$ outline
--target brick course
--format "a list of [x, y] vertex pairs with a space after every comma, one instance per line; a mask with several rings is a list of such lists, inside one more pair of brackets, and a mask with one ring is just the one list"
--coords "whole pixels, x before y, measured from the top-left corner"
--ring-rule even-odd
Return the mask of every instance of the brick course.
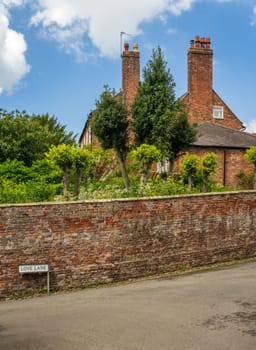
[[[212, 177], [216, 182], [225, 186], [231, 186], [237, 189], [238, 187], [238, 180], [236, 175], [241, 171], [247, 176], [253, 173], [255, 167], [249, 161], [245, 159], [245, 150], [243, 149], [226, 148], [206, 147], [190, 147], [186, 154], [194, 154], [201, 158], [205, 153], [211, 152], [216, 154], [217, 158], [217, 169], [216, 173]], [[180, 165], [184, 157], [185, 156], [181, 156], [178, 160], [175, 165], [175, 170], [178, 172], [180, 168]]]
[[[187, 67], [188, 87], [188, 93], [181, 98], [187, 109], [188, 115], [188, 119], [191, 124], [195, 123], [200, 124], [198, 123], [210, 122], [215, 123], [239, 130], [243, 127], [242, 123], [213, 89], [213, 51], [210, 47], [210, 39], [208, 39], [197, 37], [191, 43], [191, 45], [188, 51]], [[215, 119], [213, 116], [213, 106], [223, 106], [224, 119]]]
[[[50, 268], [51, 290], [62, 289], [72, 287], [80, 287], [91, 284], [125, 280], [131, 278], [168, 271], [174, 271], [181, 267], [196, 266], [256, 256], [256, 204], [254, 191], [242, 192], [130, 200], [122, 200], [49, 204], [0, 206], [0, 299], [17, 293], [18, 273], [18, 264], [48, 263]], [[34, 290], [46, 285], [45, 275], [23, 275], [20, 285], [21, 292]]]

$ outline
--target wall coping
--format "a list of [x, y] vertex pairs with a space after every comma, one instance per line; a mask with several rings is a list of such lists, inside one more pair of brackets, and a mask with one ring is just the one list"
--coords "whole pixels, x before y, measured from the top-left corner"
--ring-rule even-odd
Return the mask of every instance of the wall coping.
[[213, 192], [203, 193], [188, 194], [174, 195], [167, 196], [137, 197], [124, 198], [104, 199], [87, 200], [69, 201], [64, 201], [42, 202], [20, 203], [4, 204], [0, 204], [0, 208], [22, 207], [41, 206], [51, 206], [68, 205], [96, 203], [105, 203], [128, 202], [134, 202], [162, 200], [173, 199], [179, 199], [193, 197], [193, 198], [197, 197], [222, 196], [252, 193], [256, 194], [256, 190], [241, 190], [239, 191]]

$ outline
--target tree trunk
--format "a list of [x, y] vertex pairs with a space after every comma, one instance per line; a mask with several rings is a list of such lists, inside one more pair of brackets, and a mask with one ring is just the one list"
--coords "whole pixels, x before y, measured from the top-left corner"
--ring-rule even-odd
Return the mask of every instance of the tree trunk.
[[122, 175], [126, 190], [129, 190], [130, 186], [130, 183], [126, 168], [124, 160], [122, 156], [119, 152], [116, 151], [117, 157], [121, 170]]
[[69, 179], [70, 170], [69, 167], [65, 166], [62, 170], [63, 170], [63, 183], [64, 189], [63, 187], [63, 192], [65, 199], [68, 195]]
[[77, 200], [79, 195], [80, 189], [80, 187], [82, 175], [82, 171], [80, 169], [76, 169], [75, 177], [74, 192], [74, 196]]
[[175, 162], [174, 158], [168, 158], [168, 163], [169, 161], [167, 174], [168, 176], [173, 173], [174, 166], [174, 162]]
[[147, 182], [147, 175], [145, 171], [142, 171], [140, 180], [140, 184], [141, 188], [145, 187], [145, 186]]
[[188, 185], [190, 192], [192, 189], [192, 177], [190, 174], [188, 177]]

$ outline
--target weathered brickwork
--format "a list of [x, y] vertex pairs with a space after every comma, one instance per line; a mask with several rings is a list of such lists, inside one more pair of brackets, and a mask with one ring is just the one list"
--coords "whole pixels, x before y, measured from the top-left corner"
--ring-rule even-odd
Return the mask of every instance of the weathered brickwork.
[[189, 101], [188, 108], [189, 121], [192, 123], [201, 123], [207, 121], [212, 114], [212, 107], [213, 103], [212, 94], [212, 62], [213, 52], [211, 48], [201, 47], [196, 44], [195, 47], [191, 47], [188, 51], [188, 103]]
[[[187, 67], [188, 71], [187, 75], [188, 77], [188, 93], [181, 98], [187, 109], [189, 122], [197, 124], [207, 122], [217, 123], [228, 127], [240, 130], [244, 126], [241, 122], [213, 89], [213, 51], [210, 46], [210, 39], [208, 39], [197, 37], [191, 43], [188, 53], [188, 63]], [[217, 119], [213, 117], [213, 106], [223, 107], [223, 119]]]
[[[220, 184], [227, 186], [231, 186], [238, 189], [238, 180], [236, 175], [241, 171], [247, 176], [253, 173], [254, 167], [250, 162], [245, 159], [245, 150], [241, 149], [208, 147], [190, 147], [188, 152], [185, 154], [194, 154], [201, 158], [205, 153], [215, 153], [217, 157], [217, 169], [216, 173], [212, 178]], [[185, 156], [181, 156], [178, 160], [175, 165], [175, 170], [179, 172], [181, 162]]]
[[122, 54], [122, 88], [126, 101], [128, 109], [129, 109], [136, 95], [140, 79], [140, 55], [138, 50], [138, 46], [135, 44], [133, 48], [133, 51], [129, 51], [129, 44], [125, 42], [124, 46], [124, 50]]
[[219, 119], [212, 118], [211, 122], [213, 123], [217, 123], [224, 126], [234, 129], [239, 130], [243, 129], [243, 124], [235, 115], [231, 110], [225, 103], [218, 95], [214, 90], [212, 91], [213, 95], [213, 105], [216, 106], [222, 106], [223, 108], [223, 112], [224, 116], [223, 120]]
[[[66, 203], [55, 204], [21, 205], [0, 206], [0, 298], [4, 298], [17, 292], [18, 274], [18, 264], [48, 263], [50, 267], [51, 290], [73, 287], [79, 287], [92, 284], [124, 280], [130, 278], [167, 271], [174, 271], [181, 267], [196, 266], [237, 259], [256, 256], [256, 192], [240, 192], [148, 199]], [[45, 275], [23, 275], [20, 282], [20, 292], [45, 286]]]

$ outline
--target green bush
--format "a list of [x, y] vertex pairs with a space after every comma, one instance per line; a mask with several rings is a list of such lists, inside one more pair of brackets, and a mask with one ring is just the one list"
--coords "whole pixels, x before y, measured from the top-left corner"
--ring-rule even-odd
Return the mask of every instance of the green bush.
[[153, 180], [149, 181], [144, 191], [146, 196], [157, 196], [174, 195], [192, 193], [194, 192], [188, 189], [190, 188], [186, 185], [184, 185], [182, 178], [177, 177], [173, 176], [169, 176], [166, 180], [160, 179]]
[[0, 184], [0, 204], [15, 203], [42, 202], [47, 201], [53, 201], [56, 193], [58, 189], [58, 185], [46, 183], [45, 181], [40, 181], [36, 182], [32, 181], [28, 181], [27, 183], [23, 182], [17, 183], [11, 180], [5, 179], [1, 179]]
[[253, 189], [253, 177], [254, 177], [253, 173], [246, 175], [241, 169], [236, 175], [237, 184], [239, 189]]

